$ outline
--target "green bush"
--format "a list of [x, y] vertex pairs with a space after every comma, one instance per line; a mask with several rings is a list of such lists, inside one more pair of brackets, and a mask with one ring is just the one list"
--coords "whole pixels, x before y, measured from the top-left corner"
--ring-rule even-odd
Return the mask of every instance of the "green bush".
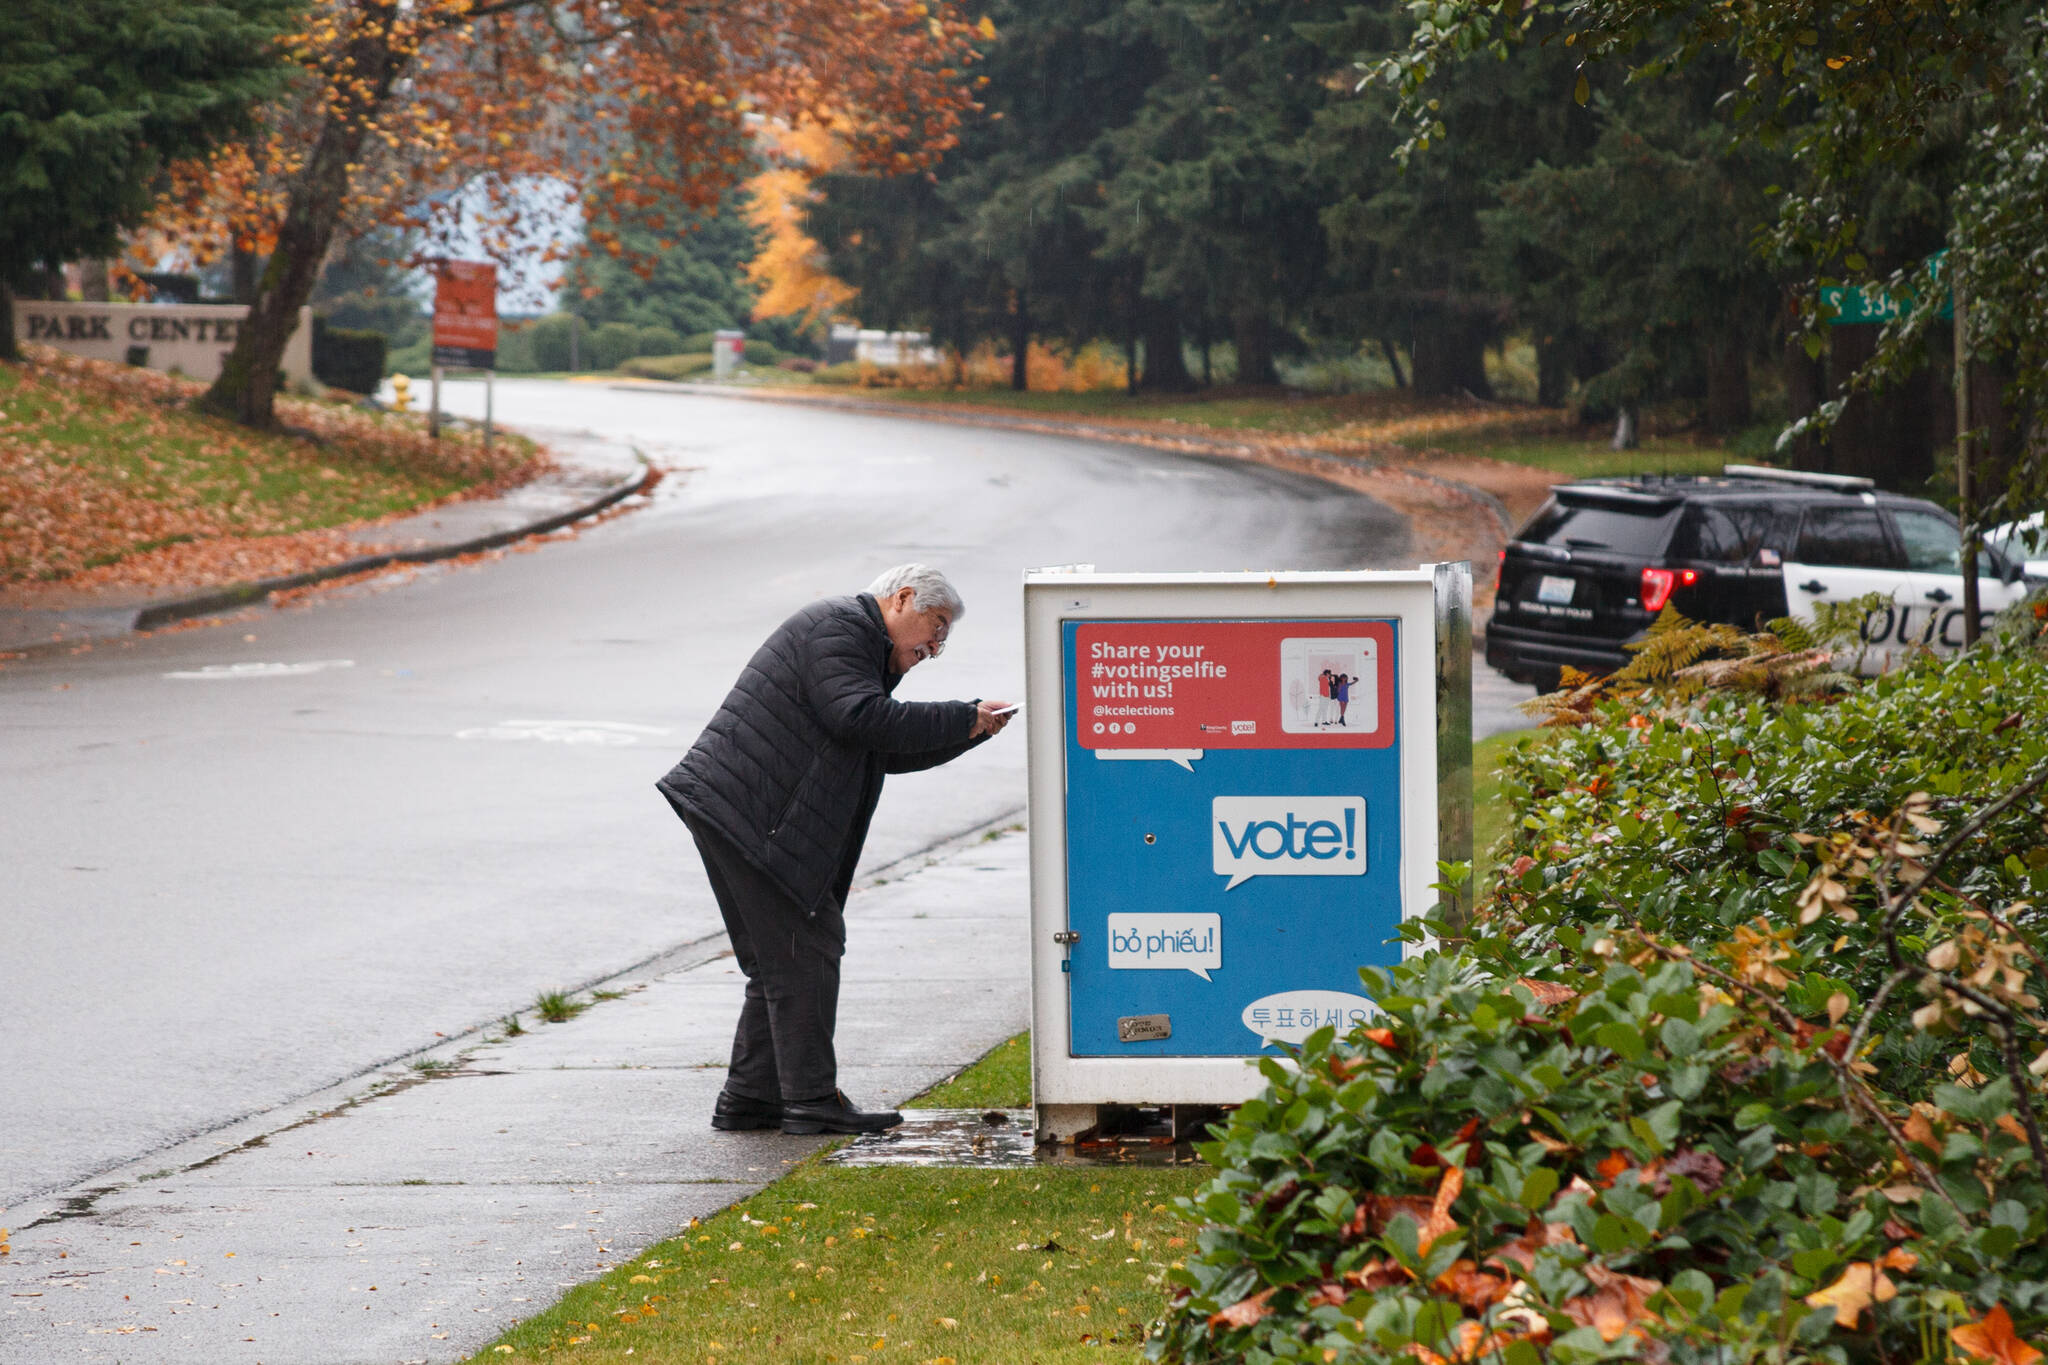
[[710, 370], [713, 361], [709, 353], [635, 357], [625, 362], [620, 368], [622, 373], [635, 377], [671, 381], [681, 380]]
[[743, 356], [747, 364], [761, 366], [774, 366], [783, 354], [769, 342], [756, 340], [746, 340], [743, 346]]
[[539, 368], [534, 354], [533, 339], [533, 323], [529, 321], [501, 321], [496, 352], [496, 368], [500, 373], [509, 374], [532, 373]]
[[424, 377], [430, 372], [432, 365], [432, 348], [430, 338], [424, 336], [408, 346], [393, 348], [387, 352], [385, 366], [387, 374], [404, 374], [415, 378]]
[[380, 386], [385, 372], [387, 338], [380, 332], [329, 326], [324, 319], [315, 317], [311, 341], [312, 367], [315, 377], [325, 384], [360, 394], [374, 394]]
[[[577, 324], [572, 315], [565, 313], [555, 313], [535, 319], [523, 328], [530, 337], [530, 352], [535, 370], [546, 372], [559, 372], [571, 369], [572, 347], [571, 331]], [[587, 351], [580, 358], [586, 369], [590, 364]], [[589, 340], [587, 327], [580, 338], [586, 347]]]
[[614, 370], [626, 360], [638, 354], [640, 328], [627, 322], [606, 322], [586, 334], [583, 359], [586, 368], [598, 370]]
[[635, 354], [642, 357], [671, 356], [684, 351], [683, 338], [672, 328], [662, 324], [638, 327]]
[[2039, 1144], [2048, 979], [2035, 897], [2047, 889], [2048, 665], [2032, 640], [2009, 641], [1954, 659], [1926, 659], [1862, 686], [1817, 673], [1821, 660], [1790, 634], [1721, 645], [1722, 661], [1702, 663], [1672, 622], [1653, 647], [1667, 653], [1667, 678], [1572, 710], [1586, 724], [1510, 754], [1503, 788], [1521, 813], [1500, 876], [1466, 928], [1438, 922], [1430, 951], [1365, 983], [1386, 1013], [1375, 1028], [1309, 1039], [1296, 1070], [1266, 1061], [1267, 1088], [1203, 1152], [1222, 1172], [1185, 1213], [1210, 1225], [1174, 1279], [1180, 1295], [1148, 1350], [1157, 1361], [1465, 1360], [1888, 1361], [1994, 1357], [2002, 1333], [2048, 1330], [2048, 1196]]

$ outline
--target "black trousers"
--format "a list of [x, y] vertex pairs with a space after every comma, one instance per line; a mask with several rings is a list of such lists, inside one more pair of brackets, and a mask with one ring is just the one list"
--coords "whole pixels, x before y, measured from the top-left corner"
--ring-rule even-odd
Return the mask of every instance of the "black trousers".
[[836, 1091], [835, 1024], [845, 932], [842, 908], [833, 903], [808, 916], [785, 892], [750, 863], [723, 836], [700, 821], [684, 817], [702, 857], [739, 966], [747, 979], [744, 1002], [736, 1030], [725, 1089], [736, 1096], [769, 1102], [816, 1100]]

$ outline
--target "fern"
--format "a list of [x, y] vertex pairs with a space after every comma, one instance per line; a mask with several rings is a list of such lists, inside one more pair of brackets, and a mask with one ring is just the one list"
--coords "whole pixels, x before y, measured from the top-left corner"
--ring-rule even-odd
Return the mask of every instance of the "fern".
[[1861, 601], [1843, 604], [1811, 627], [1789, 619], [1774, 621], [1770, 630], [1751, 634], [1724, 623], [1696, 623], [1667, 606], [1641, 640], [1628, 644], [1633, 657], [1611, 676], [1591, 677], [1571, 667], [1562, 670], [1560, 689], [1521, 705], [1544, 726], [1576, 726], [1592, 722], [1602, 701], [1624, 699], [1668, 707], [1687, 701], [1706, 691], [1734, 691], [1784, 699], [1835, 691], [1846, 684], [1846, 678], [1830, 669], [1829, 642], [1855, 636], [1867, 607]]

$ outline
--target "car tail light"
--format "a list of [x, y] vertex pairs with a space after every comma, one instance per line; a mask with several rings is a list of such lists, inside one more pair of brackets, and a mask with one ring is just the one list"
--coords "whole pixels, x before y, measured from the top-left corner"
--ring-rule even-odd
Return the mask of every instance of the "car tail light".
[[1496, 596], [1500, 593], [1504, 579], [1504, 572], [1506, 553], [1505, 546], [1499, 550], [1498, 555], [1495, 589]]
[[1692, 586], [1699, 580], [1699, 572], [1692, 569], [1673, 569], [1646, 565], [1640, 573], [1640, 601], [1645, 610], [1654, 613], [1662, 610], [1676, 588]]

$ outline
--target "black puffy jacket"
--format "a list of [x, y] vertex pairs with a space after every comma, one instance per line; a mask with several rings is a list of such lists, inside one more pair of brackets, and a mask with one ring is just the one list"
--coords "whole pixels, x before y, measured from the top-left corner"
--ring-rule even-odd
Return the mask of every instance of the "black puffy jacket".
[[891, 645], [877, 599], [866, 593], [814, 602], [787, 619], [758, 649], [688, 754], [656, 785], [679, 814], [705, 821], [812, 915], [831, 897], [842, 904], [886, 773], [913, 771], [944, 763], [969, 748], [978, 706], [970, 701], [900, 703], [889, 696], [901, 677], [888, 669]]

